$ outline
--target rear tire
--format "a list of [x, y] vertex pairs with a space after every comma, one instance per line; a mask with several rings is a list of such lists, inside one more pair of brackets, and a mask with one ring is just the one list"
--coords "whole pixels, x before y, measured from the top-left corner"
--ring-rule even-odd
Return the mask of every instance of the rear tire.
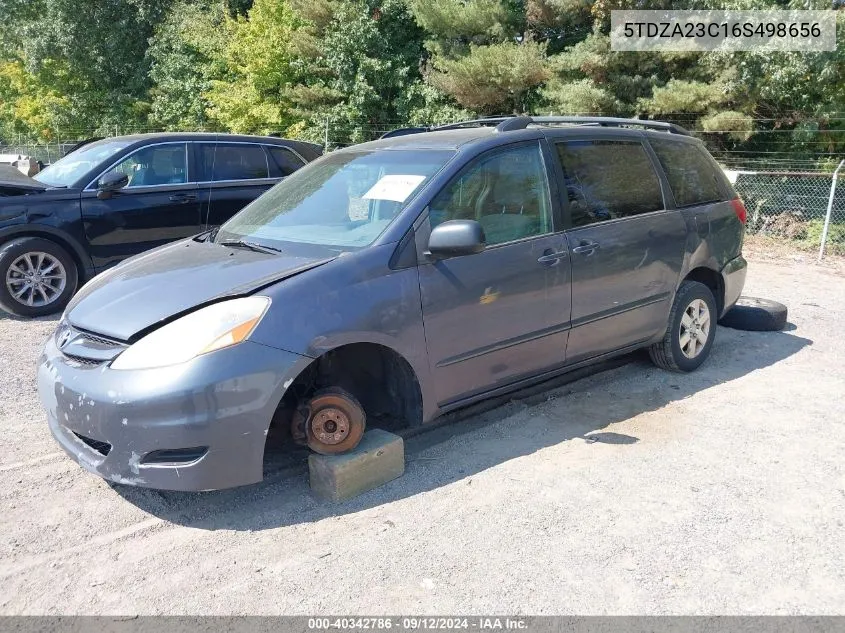
[[787, 323], [787, 317], [788, 311], [786, 306], [780, 303], [766, 299], [742, 296], [737, 302], [725, 315], [719, 322], [723, 326], [746, 331], [782, 331]]
[[37, 237], [22, 237], [11, 240], [0, 247], [0, 309], [21, 317], [38, 317], [60, 312], [64, 309], [77, 289], [78, 273], [76, 263], [66, 250], [51, 240]]
[[678, 289], [670, 312], [667, 329], [662, 340], [649, 348], [649, 354], [652, 360], [658, 367], [675, 372], [690, 372], [698, 368], [708, 357], [715, 337], [717, 312], [716, 303], [711, 290], [704, 284], [693, 281], [683, 281]]

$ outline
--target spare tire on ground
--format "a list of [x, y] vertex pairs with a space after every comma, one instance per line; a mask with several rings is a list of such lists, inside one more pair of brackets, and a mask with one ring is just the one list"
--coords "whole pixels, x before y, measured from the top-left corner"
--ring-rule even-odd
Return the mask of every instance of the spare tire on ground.
[[729, 328], [750, 331], [778, 331], [783, 330], [787, 322], [787, 307], [781, 303], [761, 298], [741, 296], [733, 308], [731, 308], [718, 323]]

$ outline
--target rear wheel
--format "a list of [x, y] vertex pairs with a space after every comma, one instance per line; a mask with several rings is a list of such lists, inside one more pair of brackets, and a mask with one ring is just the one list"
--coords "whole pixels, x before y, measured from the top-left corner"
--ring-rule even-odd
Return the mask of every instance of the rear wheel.
[[664, 369], [680, 372], [690, 372], [699, 367], [706, 359], [710, 352], [715, 335], [717, 311], [714, 297], [710, 289], [702, 283], [691, 281], [684, 281], [679, 288], [671, 310], [667, 329], [662, 340], [649, 348], [650, 357], [655, 364]]
[[59, 312], [66, 306], [76, 289], [78, 281], [78, 271], [73, 259], [64, 248], [47, 239], [35, 237], [22, 237], [7, 242], [0, 249], [0, 308], [18, 316], [27, 317], [37, 317]]

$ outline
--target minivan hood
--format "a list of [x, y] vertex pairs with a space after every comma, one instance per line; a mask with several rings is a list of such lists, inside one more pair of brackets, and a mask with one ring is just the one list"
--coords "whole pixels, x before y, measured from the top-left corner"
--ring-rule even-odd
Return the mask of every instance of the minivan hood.
[[97, 276], [83, 287], [70, 303], [66, 312], [68, 321], [75, 327], [122, 341], [133, 341], [135, 335], [194, 308], [222, 298], [247, 295], [263, 287], [328, 262], [334, 258], [271, 255], [209, 243], [187, 240], [167, 245], [132, 258]]

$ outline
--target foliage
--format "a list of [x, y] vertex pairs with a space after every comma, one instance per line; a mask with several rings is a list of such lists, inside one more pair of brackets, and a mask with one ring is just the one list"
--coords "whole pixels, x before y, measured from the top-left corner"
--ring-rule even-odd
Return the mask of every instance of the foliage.
[[295, 34], [301, 65], [298, 79], [287, 93], [294, 105], [296, 114], [305, 122], [305, 136], [320, 140], [325, 126], [330, 125], [336, 142], [352, 143], [368, 139], [376, 129], [399, 119], [408, 118], [416, 108], [425, 107], [427, 94], [415, 88], [420, 80], [419, 64], [422, 53], [422, 32], [414, 21], [403, 0], [318, 0], [297, 5], [307, 21]]
[[411, 8], [417, 21], [422, 28], [435, 37], [431, 44], [440, 44], [439, 50], [445, 54], [456, 48], [465, 48], [469, 43], [482, 44], [491, 40], [500, 41], [508, 36], [509, 16], [504, 4], [498, 0], [470, 0], [463, 2], [452, 0], [412, 0]]
[[590, 77], [568, 81], [557, 79], [550, 83], [541, 93], [548, 105], [544, 108], [547, 114], [564, 115], [612, 115], [622, 109], [619, 103], [611, 92], [596, 84]]
[[166, 18], [151, 39], [147, 54], [150, 65], [150, 76], [153, 86], [150, 91], [151, 110], [150, 123], [154, 126], [169, 130], [192, 129], [203, 129], [212, 126], [208, 112], [212, 105], [206, 95], [211, 90], [213, 81], [222, 79], [226, 75], [227, 66], [224, 54], [227, 45], [225, 23], [225, 14], [220, 3], [210, 1], [197, 3], [183, 1], [174, 5]]
[[12, 0], [4, 0], [5, 14], [0, 58], [11, 64], [5, 67], [5, 83], [12, 93], [3, 97], [14, 100], [12, 118], [4, 118], [2, 129], [18, 129], [33, 137], [55, 136], [61, 133], [72, 134], [79, 128], [107, 130], [116, 125], [138, 125], [146, 122], [149, 106], [147, 100], [151, 83], [145, 53], [148, 39], [164, 16], [171, 0], [112, 0], [105, 2], [90, 0], [34, 0], [28, 3]]
[[37, 18], [24, 24], [21, 30], [21, 56], [28, 70], [32, 71], [42, 82], [68, 98], [70, 110], [67, 114], [74, 122], [97, 120], [106, 130], [114, 124], [139, 123], [145, 119], [147, 91], [150, 86], [149, 69], [145, 56], [147, 41], [164, 16], [169, 0], [111, 0], [107, 2], [68, 0], [38, 0]]
[[[11, 61], [0, 61], [0, 135], [10, 138], [28, 138], [39, 137], [52, 140], [59, 121], [63, 123], [67, 120], [62, 115], [69, 110], [70, 105], [68, 99], [55, 90], [46, 85], [41, 76], [28, 73], [20, 59]], [[50, 64], [46, 68], [57, 74], [62, 71], [52, 68]]]
[[284, 93], [296, 77], [296, 57], [291, 43], [294, 32], [303, 23], [286, 0], [255, 0], [247, 17], [226, 18], [223, 28], [227, 41], [224, 51], [226, 73], [222, 78], [212, 79], [210, 88], [203, 96], [209, 100], [208, 115], [221, 128], [243, 133], [267, 133], [282, 130], [295, 122], [289, 114], [290, 104]]
[[656, 87], [652, 91], [651, 97], [639, 100], [640, 108], [649, 114], [662, 115], [678, 112], [700, 113], [708, 111], [723, 104], [727, 98], [725, 91], [718, 84], [676, 79], [671, 79], [665, 85]]
[[699, 123], [702, 130], [715, 134], [726, 134], [733, 140], [740, 141], [746, 141], [750, 139], [754, 130], [754, 123], [752, 118], [748, 115], [736, 111], [724, 110], [706, 116], [700, 119]]
[[545, 64], [545, 45], [529, 42], [520, 44], [509, 41], [482, 46], [471, 45], [467, 54], [457, 59], [440, 58], [434, 62], [434, 71], [428, 77], [433, 86], [452, 96], [461, 106], [487, 114], [502, 112], [522, 112], [530, 110], [525, 98], [549, 77]]
[[[845, 151], [845, 13], [837, 11], [839, 47], [832, 53], [625, 53], [610, 50], [609, 14], [615, 8], [685, 8], [693, 2], [617, 0], [108, 0], [0, 0], [0, 139], [50, 139], [145, 129], [210, 129], [257, 133], [278, 132], [322, 142], [328, 126], [332, 144], [361, 142], [402, 124], [433, 124], [499, 113], [605, 114], [669, 119], [698, 131], [713, 150], [765, 157], [778, 153], [821, 163]], [[825, 0], [701, 0], [696, 8], [830, 8]]]

